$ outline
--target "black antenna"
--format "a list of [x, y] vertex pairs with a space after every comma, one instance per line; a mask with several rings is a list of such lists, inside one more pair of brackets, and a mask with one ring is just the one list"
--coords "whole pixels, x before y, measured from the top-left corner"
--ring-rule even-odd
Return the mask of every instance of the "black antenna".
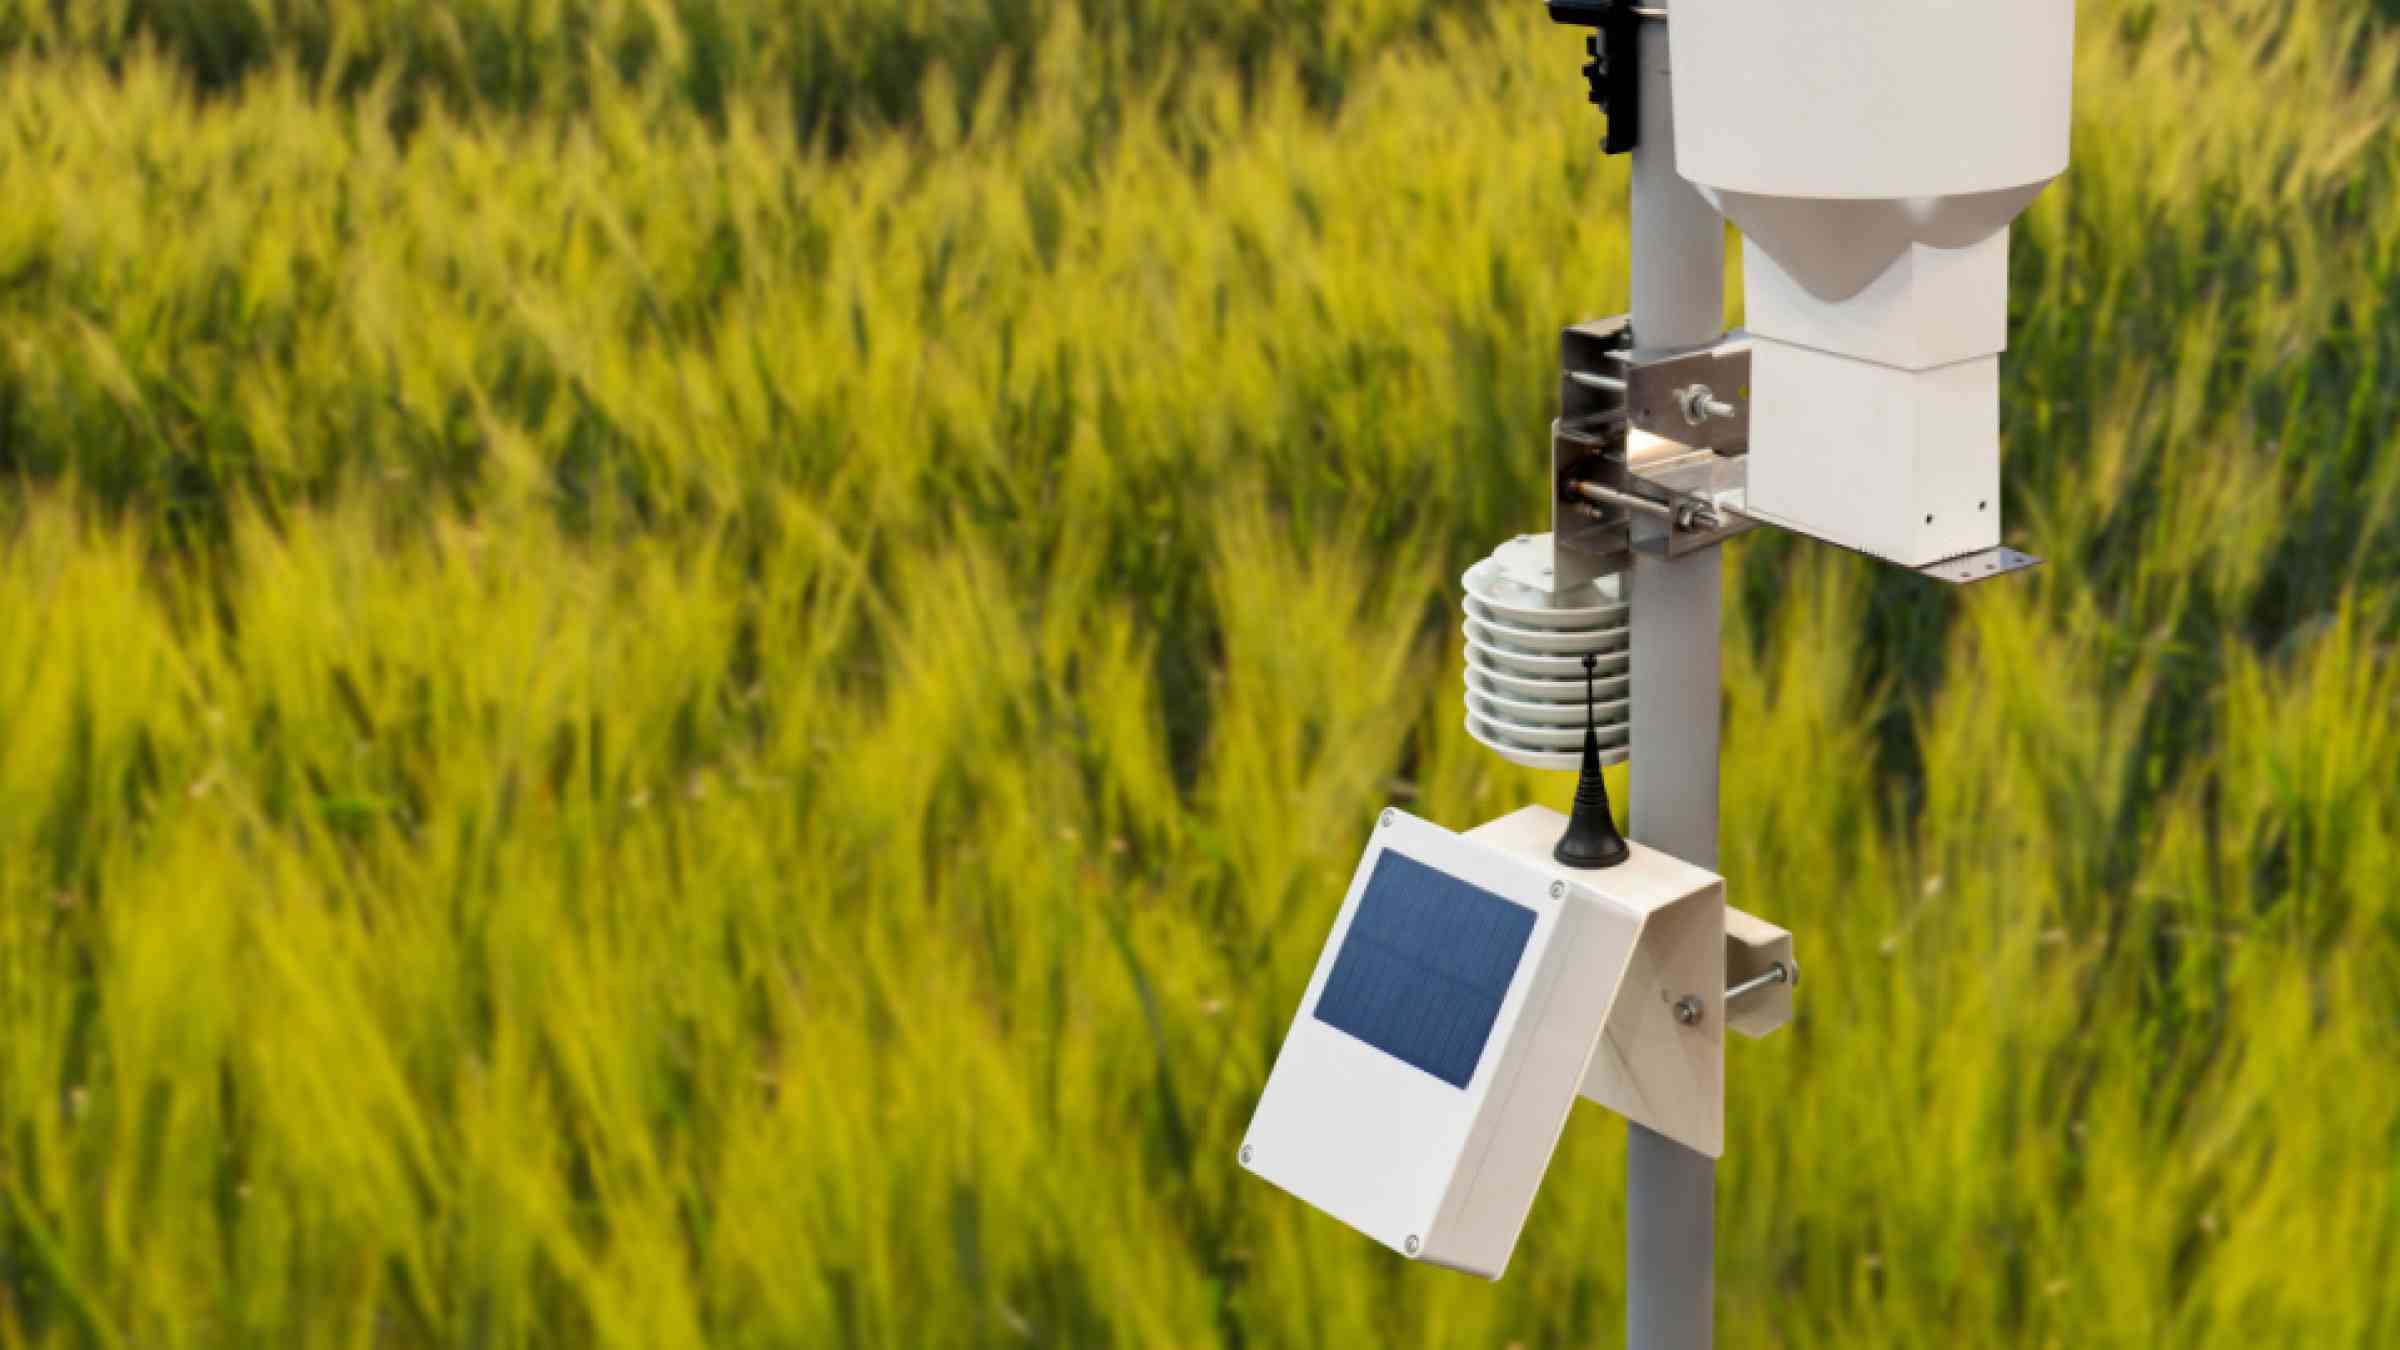
[[1589, 653], [1582, 658], [1586, 677], [1586, 723], [1579, 778], [1568, 827], [1553, 852], [1557, 861], [1569, 867], [1586, 870], [1608, 868], [1623, 863], [1629, 856], [1629, 846], [1616, 827], [1602, 771], [1596, 725], [1595, 678], [1598, 656]]

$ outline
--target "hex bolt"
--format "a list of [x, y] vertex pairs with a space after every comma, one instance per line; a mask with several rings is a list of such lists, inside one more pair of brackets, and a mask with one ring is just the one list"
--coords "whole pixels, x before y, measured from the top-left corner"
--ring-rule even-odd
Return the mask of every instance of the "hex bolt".
[[1696, 427], [1711, 419], [1730, 419], [1738, 416], [1738, 409], [1715, 396], [1713, 390], [1705, 384], [1696, 384], [1674, 392], [1674, 397], [1687, 423]]

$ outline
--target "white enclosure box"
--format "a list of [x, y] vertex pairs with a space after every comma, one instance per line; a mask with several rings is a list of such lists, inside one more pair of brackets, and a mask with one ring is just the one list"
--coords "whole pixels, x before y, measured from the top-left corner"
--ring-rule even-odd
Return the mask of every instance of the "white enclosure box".
[[1627, 864], [1604, 872], [1572, 873], [1394, 811], [1386, 813], [1357, 868], [1239, 1150], [1244, 1167], [1405, 1256], [1494, 1279], [1501, 1276], [1589, 1067], [1644, 927], [1646, 912], [1594, 887], [1650, 891], [1678, 887], [1722, 901], [1717, 877], [1638, 846]]
[[1909, 566], [1921, 566], [1999, 544], [1998, 363], [1996, 354], [1916, 372], [1755, 337], [1752, 368], [1753, 412], [1747, 514]]
[[[1777, 523], [1916, 567], [1998, 543], [1996, 355], [2005, 349], [2007, 225], [2068, 163], [2074, 28], [2073, 0], [1676, 0], [1669, 25], [1678, 169], [1745, 234], [1746, 327], [1763, 340], [1754, 348], [1748, 507]], [[1888, 400], [1888, 409], [1851, 406], [1858, 398]]]

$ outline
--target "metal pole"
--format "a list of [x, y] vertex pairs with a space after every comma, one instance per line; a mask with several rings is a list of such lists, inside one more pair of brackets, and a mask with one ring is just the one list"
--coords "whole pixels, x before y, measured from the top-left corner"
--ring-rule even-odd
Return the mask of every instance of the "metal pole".
[[[1702, 866], [1716, 866], [1719, 728], [1720, 552], [1711, 547], [1672, 560], [1637, 554], [1633, 570], [1630, 825], [1633, 838]], [[1711, 341], [1723, 330], [1723, 226], [1713, 208], [1676, 172], [1667, 23], [1648, 20], [1639, 26], [1640, 127], [1632, 165], [1631, 244], [1632, 330], [1640, 347], [1680, 346]], [[1713, 1344], [1714, 1160], [1637, 1124], [1628, 1127], [1628, 1350], [1706, 1350]]]
[[1712, 206], [1677, 172], [1666, 21], [1645, 21], [1638, 28], [1640, 69], [1638, 139], [1632, 153], [1631, 243], [1631, 315], [1635, 344], [1642, 348], [1677, 347], [1710, 342], [1723, 333], [1723, 223]]

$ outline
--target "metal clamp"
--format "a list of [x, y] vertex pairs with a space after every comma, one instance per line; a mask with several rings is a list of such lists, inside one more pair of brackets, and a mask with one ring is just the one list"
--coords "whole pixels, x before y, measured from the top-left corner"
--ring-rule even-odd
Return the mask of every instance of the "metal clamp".
[[1559, 415], [1551, 435], [1552, 535], [1558, 585], [1571, 586], [1626, 570], [1631, 565], [1632, 523], [1629, 511], [1595, 511], [1588, 500], [1570, 491], [1571, 483], [1596, 480], [1612, 486], [1620, 475], [1609, 466], [1623, 464], [1626, 442], [1626, 383], [1615, 367], [1614, 356], [1631, 345], [1630, 325], [1624, 316], [1569, 326], [1560, 335]]
[[[1739, 451], [1747, 442], [1749, 343], [1744, 334], [1692, 349], [1645, 351], [1636, 347], [1628, 319], [1622, 315], [1567, 327], [1561, 337], [1560, 417], [1553, 430], [1554, 540], [1570, 581], [1622, 571], [1635, 551], [1673, 557], [1714, 545], [1756, 524], [1738, 513], [1747, 481]], [[1651, 433], [1637, 446], [1629, 436], [1634, 429]]]
[[1735, 333], [1707, 346], [1667, 351], [1647, 351], [1637, 348], [1625, 352], [1628, 418], [1633, 427], [1684, 445], [1724, 453], [1739, 453], [1748, 447], [1750, 428], [1750, 342], [1747, 334]]

